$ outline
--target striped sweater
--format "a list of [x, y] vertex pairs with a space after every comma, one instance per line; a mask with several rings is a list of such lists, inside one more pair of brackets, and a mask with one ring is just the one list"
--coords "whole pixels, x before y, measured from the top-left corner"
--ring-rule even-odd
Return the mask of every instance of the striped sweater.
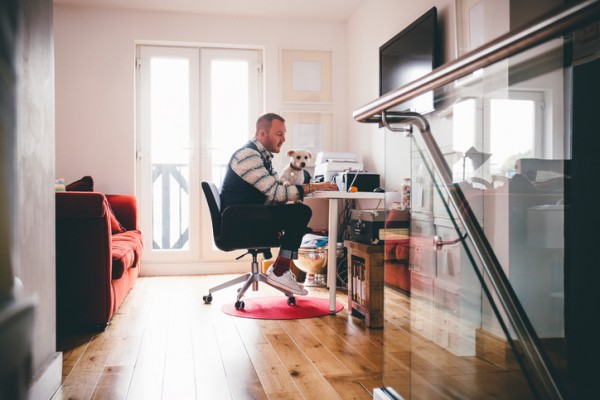
[[228, 206], [242, 204], [263, 204], [268, 205], [283, 204], [289, 201], [294, 202], [303, 199], [304, 193], [302, 185], [285, 186], [279, 182], [277, 172], [272, 169], [271, 164], [272, 154], [268, 151], [254, 138], [233, 154], [229, 162], [221, 190], [221, 209], [223, 210]]

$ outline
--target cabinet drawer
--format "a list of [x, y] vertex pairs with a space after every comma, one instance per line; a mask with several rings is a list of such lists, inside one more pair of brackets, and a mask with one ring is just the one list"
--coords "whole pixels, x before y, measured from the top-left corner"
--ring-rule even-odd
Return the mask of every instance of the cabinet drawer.
[[[477, 277], [468, 257], [465, 252], [462, 242], [451, 244], [444, 244], [441, 248], [436, 250], [436, 258], [437, 272], [436, 277], [453, 283], [459, 284], [463, 287], [468, 288], [475, 288], [479, 286]], [[441, 238], [442, 241], [449, 242], [455, 241], [459, 236], [454, 227], [450, 219], [444, 218], [435, 218], [434, 222], [436, 235]]]
[[433, 300], [433, 276], [426, 275], [413, 271], [412, 270], [410, 275], [411, 283], [411, 297], [426, 300], [432, 302]]
[[410, 315], [411, 321], [411, 329], [427, 339], [432, 340], [433, 336], [433, 305], [429, 302], [421, 300], [416, 298], [412, 298], [410, 307], [411, 311]]
[[436, 253], [430, 240], [426, 241], [414, 241], [413, 243], [414, 247], [411, 247], [409, 253], [409, 263], [411, 270], [425, 275], [436, 276], [437, 272], [436, 263]]
[[474, 356], [476, 353], [476, 347], [475, 334], [478, 326], [469, 323], [465, 323], [451, 313], [443, 309], [435, 308], [433, 322], [434, 327], [432, 340], [437, 344], [458, 356]]
[[479, 325], [481, 321], [481, 290], [477, 289], [468, 289], [452, 283], [439, 279], [434, 279], [433, 286], [433, 296], [435, 308], [453, 315], [462, 323], [475, 325]]

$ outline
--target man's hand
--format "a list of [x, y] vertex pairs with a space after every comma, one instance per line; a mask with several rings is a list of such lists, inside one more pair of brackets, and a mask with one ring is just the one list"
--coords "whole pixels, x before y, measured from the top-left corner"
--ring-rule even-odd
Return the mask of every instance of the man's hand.
[[312, 183], [313, 191], [338, 191], [339, 189], [337, 185], [335, 183], [331, 182], [322, 182], [318, 183]]

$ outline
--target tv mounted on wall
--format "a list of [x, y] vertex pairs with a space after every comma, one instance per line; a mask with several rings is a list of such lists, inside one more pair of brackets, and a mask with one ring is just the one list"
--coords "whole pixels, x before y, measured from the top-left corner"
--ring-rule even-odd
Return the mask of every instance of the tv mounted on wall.
[[[420, 17], [384, 44], [379, 48], [380, 82], [380, 96], [411, 82], [429, 73], [439, 65], [438, 55], [437, 20], [437, 8], [433, 7]], [[434, 111], [435, 105], [434, 92], [431, 91], [394, 107], [389, 111], [412, 111], [424, 114]]]

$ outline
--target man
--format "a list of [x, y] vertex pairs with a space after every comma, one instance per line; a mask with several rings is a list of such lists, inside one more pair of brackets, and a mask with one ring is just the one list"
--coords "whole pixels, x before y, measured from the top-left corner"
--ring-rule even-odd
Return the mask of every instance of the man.
[[313, 191], [338, 190], [337, 184], [331, 182], [309, 183], [298, 185], [285, 186], [278, 181], [277, 172], [273, 170], [271, 161], [275, 153], [279, 153], [284, 142], [286, 133], [285, 120], [277, 114], [268, 113], [259, 117], [256, 123], [255, 137], [233, 154], [229, 162], [221, 190], [221, 206], [223, 210], [230, 205], [249, 204], [263, 204], [268, 207], [275, 224], [283, 233], [279, 253], [274, 263], [267, 272], [267, 279], [274, 285], [299, 295], [309, 294], [302, 285], [298, 284], [290, 268], [290, 259], [297, 259], [297, 252], [312, 214], [311, 209], [303, 203], [295, 202]]

